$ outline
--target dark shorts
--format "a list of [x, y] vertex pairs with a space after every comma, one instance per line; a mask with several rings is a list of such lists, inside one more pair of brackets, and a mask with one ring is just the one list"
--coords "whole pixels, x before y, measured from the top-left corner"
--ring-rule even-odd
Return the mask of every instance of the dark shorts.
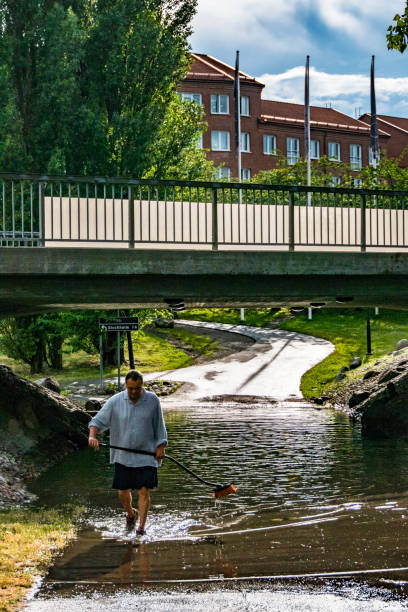
[[112, 486], [113, 489], [123, 490], [134, 489], [138, 489], [145, 487], [149, 489], [156, 488], [158, 485], [157, 468], [152, 466], [134, 467], [129, 467], [119, 463], [114, 464], [115, 471]]

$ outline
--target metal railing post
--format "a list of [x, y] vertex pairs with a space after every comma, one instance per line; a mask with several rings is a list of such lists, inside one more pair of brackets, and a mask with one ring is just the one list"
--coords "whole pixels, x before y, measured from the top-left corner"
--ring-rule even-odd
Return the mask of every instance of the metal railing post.
[[366, 252], [366, 196], [365, 194], [361, 194], [361, 248], [361, 252]]
[[212, 250], [218, 250], [218, 200], [217, 187], [212, 187]]
[[294, 220], [294, 192], [290, 190], [289, 195], [289, 251], [293, 252], [294, 251], [295, 243]]
[[39, 185], [39, 243], [41, 247], [45, 247], [45, 205], [44, 190], [45, 184], [40, 182]]
[[131, 185], [128, 188], [128, 225], [129, 223], [128, 231], [129, 235], [128, 248], [135, 248], [135, 229], [134, 225], [135, 223], [134, 204], [133, 191]]

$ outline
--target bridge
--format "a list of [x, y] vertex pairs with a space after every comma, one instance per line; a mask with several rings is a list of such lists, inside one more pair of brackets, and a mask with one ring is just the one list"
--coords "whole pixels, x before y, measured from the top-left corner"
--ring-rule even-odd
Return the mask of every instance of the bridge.
[[78, 308], [119, 308], [176, 305], [195, 306], [328, 305], [408, 307], [408, 192], [310, 187], [176, 181], [131, 180], [114, 178], [54, 176], [0, 173], [0, 312], [1, 316]]

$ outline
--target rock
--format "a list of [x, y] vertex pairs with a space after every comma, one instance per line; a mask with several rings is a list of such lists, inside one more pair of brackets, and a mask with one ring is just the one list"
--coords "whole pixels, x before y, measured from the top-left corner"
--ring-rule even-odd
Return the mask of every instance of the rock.
[[87, 436], [79, 416], [83, 416], [84, 421], [89, 422], [89, 416], [68, 398], [58, 395], [47, 388], [35, 384], [13, 373], [11, 369], [4, 365], [0, 365], [0, 385], [2, 392], [0, 399], [0, 449], [28, 460], [42, 468], [58, 460], [70, 450], [87, 445]]
[[42, 386], [53, 391], [58, 394], [62, 391], [60, 385], [56, 379], [52, 377], [47, 377], [49, 378], [45, 378], [41, 385]]
[[339, 371], [339, 372], [335, 378], [336, 381], [338, 382], [346, 378], [346, 372], [350, 371], [348, 370], [350, 369], [346, 366], [342, 366]]
[[313, 397], [312, 400], [315, 404], [319, 405], [323, 405], [323, 403], [324, 403], [322, 398], [320, 397]]
[[102, 405], [99, 400], [91, 398], [86, 401], [84, 408], [86, 412], [94, 412], [99, 411], [102, 407]]
[[382, 387], [378, 392], [373, 394], [356, 409], [361, 418], [362, 430], [362, 435], [367, 438], [378, 439], [390, 438], [395, 439], [399, 438], [408, 439], [408, 373], [399, 378], [397, 382], [390, 382], [386, 387]]
[[174, 319], [173, 319], [158, 318], [154, 320], [154, 323], [155, 327], [160, 328], [173, 328], [174, 326]]
[[369, 370], [364, 374], [363, 379], [363, 380], [367, 380], [376, 376], [379, 373], [375, 370]]
[[378, 382], [380, 384], [384, 383], [400, 375], [400, 373], [396, 370], [387, 370], [379, 377]]
[[352, 408], [363, 402], [365, 400], [371, 395], [368, 391], [364, 391], [362, 392], [357, 392], [352, 394], [349, 400], [349, 407]]
[[354, 357], [350, 362], [350, 369], [355, 369], [361, 366], [362, 362], [361, 358], [359, 357]]
[[408, 347], [408, 340], [406, 339], [401, 339], [401, 340], [397, 342], [396, 346], [396, 350], [398, 351], [400, 350]]

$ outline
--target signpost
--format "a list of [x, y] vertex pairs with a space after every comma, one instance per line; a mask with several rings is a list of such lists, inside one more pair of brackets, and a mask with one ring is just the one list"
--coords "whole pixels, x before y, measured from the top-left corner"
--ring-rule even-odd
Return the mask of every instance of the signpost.
[[115, 332], [117, 333], [117, 351], [118, 373], [118, 380], [117, 387], [120, 391], [120, 336], [121, 332], [137, 331], [139, 328], [139, 321], [137, 317], [118, 317], [114, 319], [99, 319], [100, 339], [100, 388], [103, 389], [103, 350], [102, 333], [106, 332], [110, 333]]

